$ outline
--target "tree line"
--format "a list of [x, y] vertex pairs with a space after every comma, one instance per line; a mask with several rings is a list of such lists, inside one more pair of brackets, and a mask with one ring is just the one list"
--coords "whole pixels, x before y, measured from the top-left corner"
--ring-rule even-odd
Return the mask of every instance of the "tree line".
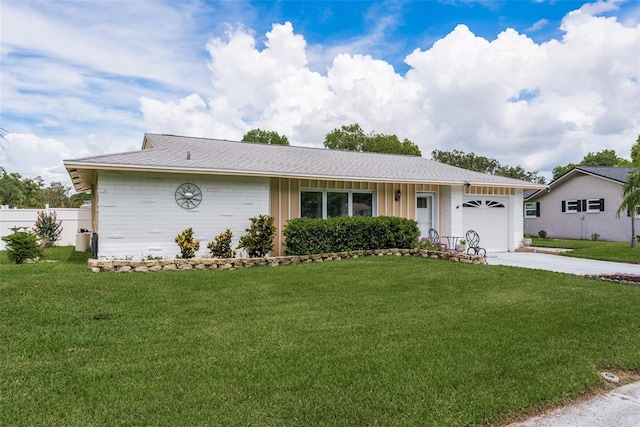
[[73, 208], [81, 206], [84, 202], [90, 199], [90, 195], [83, 193], [79, 193], [71, 195], [71, 187], [66, 186], [59, 182], [53, 182], [46, 186], [41, 176], [33, 179], [23, 177], [18, 173], [9, 173], [2, 167], [0, 167], [0, 205], [7, 205], [13, 208], [44, 208], [47, 204], [52, 208]]
[[[422, 154], [418, 146], [406, 138], [402, 141], [395, 135], [378, 134], [374, 132], [366, 133], [359, 124], [355, 123], [334, 129], [325, 135], [324, 148], [354, 151], [421, 156]], [[431, 152], [432, 159], [442, 163], [484, 173], [527, 181], [546, 185], [546, 178], [539, 175], [539, 171], [528, 171], [519, 165], [515, 166], [503, 165], [496, 159], [465, 152], [455, 149], [451, 151], [435, 150]], [[595, 153], [590, 152], [578, 163], [570, 163], [566, 165], [561, 165], [554, 168], [552, 180], [556, 179], [577, 166], [616, 166], [620, 167], [629, 166], [640, 167], [640, 134], [635, 144], [631, 149], [631, 161], [618, 157], [613, 149], [605, 149]], [[288, 137], [280, 135], [276, 132], [253, 129], [243, 136], [242, 141], [269, 144], [289, 145]]]

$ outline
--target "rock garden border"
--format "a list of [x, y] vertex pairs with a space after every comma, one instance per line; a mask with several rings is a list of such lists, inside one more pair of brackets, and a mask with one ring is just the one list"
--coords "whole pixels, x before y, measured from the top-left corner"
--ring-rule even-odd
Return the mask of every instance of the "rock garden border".
[[227, 270], [252, 267], [272, 267], [284, 265], [318, 262], [338, 261], [344, 259], [355, 258], [367, 256], [410, 256], [434, 259], [440, 259], [469, 264], [485, 264], [484, 256], [451, 252], [435, 251], [424, 249], [382, 249], [380, 250], [361, 250], [333, 253], [309, 255], [269, 257], [261, 258], [228, 258], [224, 259], [212, 258], [141, 260], [106, 260], [88, 259], [88, 266], [94, 273], [105, 272], [147, 272], [185, 270]]

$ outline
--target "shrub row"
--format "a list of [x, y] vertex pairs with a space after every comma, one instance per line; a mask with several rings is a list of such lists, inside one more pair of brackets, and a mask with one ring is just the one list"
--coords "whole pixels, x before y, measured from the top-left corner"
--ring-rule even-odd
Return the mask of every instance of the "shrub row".
[[393, 248], [408, 249], [415, 247], [415, 243], [420, 234], [417, 222], [413, 220], [403, 218], [383, 216], [377, 217], [337, 217], [325, 219], [315, 218], [297, 218], [289, 220], [283, 231], [287, 255], [308, 255], [320, 253], [329, 253], [360, 250], [387, 249]]

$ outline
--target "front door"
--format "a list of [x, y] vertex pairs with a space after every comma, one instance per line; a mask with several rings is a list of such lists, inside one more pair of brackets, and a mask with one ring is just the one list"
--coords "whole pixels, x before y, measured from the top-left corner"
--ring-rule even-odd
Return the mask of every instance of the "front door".
[[434, 210], [434, 194], [418, 193], [416, 201], [416, 220], [418, 223], [421, 237], [427, 237], [429, 229], [436, 228]]

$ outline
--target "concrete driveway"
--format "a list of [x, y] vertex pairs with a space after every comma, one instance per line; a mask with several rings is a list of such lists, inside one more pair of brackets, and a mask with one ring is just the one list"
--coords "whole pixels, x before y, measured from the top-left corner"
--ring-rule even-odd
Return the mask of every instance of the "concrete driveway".
[[603, 395], [597, 396], [571, 406], [558, 409], [522, 422], [513, 423], [506, 427], [626, 427], [638, 427], [640, 423], [640, 383], [636, 382], [615, 389]]
[[[489, 265], [504, 265], [518, 267], [544, 270], [581, 275], [590, 275], [619, 273], [635, 275], [640, 275], [640, 265], [591, 260], [570, 257], [546, 253], [522, 252], [501, 252], [487, 254], [486, 260]], [[640, 258], [640, 248], [639, 253]]]
[[[606, 427], [640, 427], [640, 381], [613, 390], [603, 395], [597, 396], [582, 402], [552, 411], [525, 421], [511, 424], [508, 427], [589, 427], [593, 426]], [[522, 252], [488, 253], [485, 261], [490, 265], [503, 265], [581, 275], [613, 274], [618, 273], [640, 276], [640, 265], [590, 260], [569, 257], [547, 253]]]

